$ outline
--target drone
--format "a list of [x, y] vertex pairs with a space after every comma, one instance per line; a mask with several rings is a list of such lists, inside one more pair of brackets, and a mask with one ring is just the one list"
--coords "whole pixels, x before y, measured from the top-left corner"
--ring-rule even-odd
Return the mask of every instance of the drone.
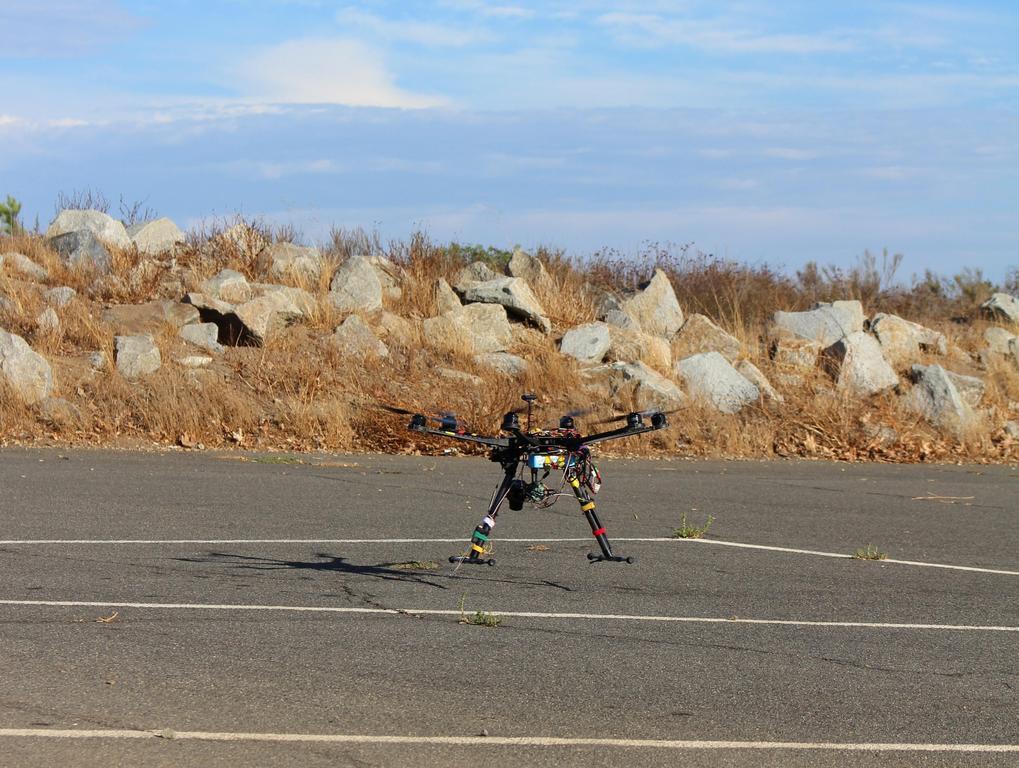
[[[495, 559], [486, 557], [499, 511], [505, 502], [512, 511], [521, 511], [525, 502], [537, 508], [548, 508], [563, 496], [574, 496], [587, 520], [601, 553], [587, 553], [589, 562], [634, 562], [634, 558], [614, 554], [604, 526], [598, 518], [594, 497], [600, 489], [603, 480], [592, 458], [590, 445], [604, 441], [645, 434], [668, 426], [667, 412], [652, 410], [634, 412], [597, 422], [595, 426], [623, 422], [623, 426], [583, 436], [577, 427], [576, 418], [586, 411], [574, 411], [561, 417], [557, 429], [532, 429], [532, 408], [537, 396], [529, 393], [522, 396], [527, 406], [505, 413], [499, 431], [506, 436], [487, 436], [468, 432], [451, 413], [427, 415], [391, 406], [380, 406], [389, 412], [412, 416], [406, 428], [412, 431], [483, 445], [490, 448], [489, 459], [502, 467], [504, 474], [481, 521], [473, 531], [466, 554], [448, 558], [451, 564], [494, 565]], [[521, 427], [520, 416], [525, 409], [527, 414], [526, 428]], [[557, 489], [549, 477], [559, 477], [561, 481]], [[568, 485], [572, 492], [563, 491]]]

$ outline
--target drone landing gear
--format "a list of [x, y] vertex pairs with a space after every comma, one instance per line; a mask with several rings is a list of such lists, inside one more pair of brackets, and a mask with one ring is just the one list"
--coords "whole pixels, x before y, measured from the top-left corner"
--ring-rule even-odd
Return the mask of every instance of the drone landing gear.
[[570, 482], [575, 495], [590, 526], [593, 534], [601, 550], [601, 554], [588, 553], [587, 557], [590, 562], [624, 562], [630, 564], [634, 563], [634, 558], [614, 555], [604, 527], [601, 523], [595, 511], [595, 503], [575, 476]]

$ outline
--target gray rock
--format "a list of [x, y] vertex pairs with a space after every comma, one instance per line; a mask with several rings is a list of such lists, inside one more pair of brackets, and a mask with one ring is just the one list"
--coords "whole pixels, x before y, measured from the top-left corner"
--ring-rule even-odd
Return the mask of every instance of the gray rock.
[[473, 304], [435, 318], [426, 319], [423, 324], [423, 336], [429, 346], [440, 349], [463, 351], [476, 354], [505, 351], [513, 342], [513, 333], [504, 308], [500, 305], [486, 304]]
[[666, 339], [671, 339], [684, 323], [684, 316], [671, 283], [664, 271], [656, 270], [652, 278], [641, 291], [623, 301], [621, 309], [638, 323], [644, 333], [659, 336]]
[[718, 352], [730, 362], [736, 360], [741, 350], [741, 344], [739, 340], [722, 329], [705, 316], [700, 314], [693, 314], [688, 317], [672, 341], [672, 358], [681, 359], [705, 352], [714, 351]]
[[92, 210], [73, 210], [69, 209], [60, 212], [48, 228], [45, 234], [46, 239], [51, 239], [72, 233], [79, 233], [83, 231], [89, 231], [102, 243], [124, 249], [131, 248], [132, 242], [123, 224], [103, 212]]
[[947, 353], [947, 341], [945, 336], [938, 332], [894, 315], [881, 313], [872, 318], [870, 330], [876, 335], [886, 359], [895, 366], [903, 366], [914, 362], [919, 359], [921, 352], [925, 352], [943, 355]]
[[383, 358], [389, 356], [389, 349], [383, 342], [378, 339], [370, 327], [357, 315], [349, 315], [334, 331], [333, 340], [342, 354], [362, 358], [366, 356], [373, 356]]
[[521, 357], [505, 352], [480, 353], [474, 356], [474, 361], [479, 365], [491, 368], [509, 377], [514, 377], [524, 374], [529, 368], [529, 363]]
[[50, 396], [53, 385], [52, 369], [46, 359], [34, 351], [22, 337], [0, 330], [0, 373], [13, 391], [29, 404], [37, 403]]
[[1009, 351], [1012, 362], [1018, 371], [1019, 369], [1019, 337], [1018, 337], [1011, 340], [1009, 344]]
[[43, 267], [33, 261], [23, 254], [16, 252], [8, 252], [0, 255], [0, 267], [6, 265], [25, 276], [40, 282], [48, 278], [48, 271]]
[[906, 404], [914, 410], [920, 413], [930, 422], [943, 429], [958, 434], [976, 427], [980, 419], [959, 392], [947, 371], [939, 365], [913, 367], [917, 379], [912, 389], [906, 397]]
[[268, 245], [266, 239], [258, 229], [242, 221], [223, 231], [219, 236], [220, 241], [237, 250], [241, 256], [249, 259], [256, 258]]
[[739, 373], [723, 355], [715, 350], [696, 354], [678, 361], [675, 366], [676, 373], [684, 380], [689, 394], [701, 398], [710, 403], [720, 412], [730, 414], [736, 413], [746, 405], [757, 402], [760, 397], [759, 389]]
[[[209, 312], [223, 315], [233, 312], [235, 308], [233, 304], [221, 300], [212, 296], [199, 292], [190, 292], [183, 297], [183, 304], [192, 306], [202, 313]], [[203, 321], [208, 321], [204, 314], [202, 316]]]
[[194, 369], [208, 367], [213, 361], [212, 357], [201, 355], [192, 355], [179, 358], [176, 360], [182, 367]]
[[273, 284], [253, 283], [252, 288], [253, 293], [256, 298], [270, 294], [279, 294], [296, 307], [300, 314], [293, 319], [314, 315], [318, 308], [318, 303], [315, 295], [303, 288]]
[[1008, 421], [1004, 426], [1004, 430], [1007, 436], [1013, 440], [1019, 440], [1019, 422], [1015, 421]]
[[87, 358], [90, 368], [96, 371], [102, 371], [107, 369], [107, 358], [105, 353], [101, 351], [92, 351]]
[[896, 387], [899, 382], [895, 371], [883, 356], [881, 346], [875, 338], [862, 331], [855, 331], [841, 338], [824, 351], [825, 366], [836, 380], [839, 389], [858, 396], [869, 396]]
[[376, 255], [367, 258], [378, 276], [384, 297], [397, 302], [403, 295], [402, 286], [403, 274], [401, 269], [386, 257]]
[[1015, 334], [1004, 328], [997, 326], [993, 326], [986, 329], [984, 333], [984, 340], [988, 343], [987, 351], [996, 354], [1005, 356], [1009, 355], [1009, 346], [1011, 341], [1016, 338]]
[[[303, 318], [306, 314], [287, 292], [275, 291], [266, 293], [256, 298], [236, 306], [233, 313], [243, 326], [243, 332], [237, 336], [248, 340], [239, 343], [243, 345], [253, 344], [259, 346], [263, 344], [269, 333]], [[219, 338], [224, 339], [223, 328], [221, 324]]]
[[274, 279], [291, 279], [307, 285], [317, 285], [321, 275], [323, 263], [322, 255], [318, 249], [280, 242], [270, 245], [259, 255], [258, 264], [260, 271]]
[[477, 283], [490, 281], [501, 277], [489, 267], [486, 263], [479, 261], [475, 261], [461, 269], [457, 274], [454, 280], [453, 286], [457, 293], [464, 294], [469, 287]]
[[603, 361], [611, 345], [609, 326], [601, 322], [593, 322], [569, 330], [562, 338], [560, 345], [560, 353], [569, 356], [584, 364], [597, 364]]
[[161, 354], [151, 335], [145, 334], [115, 337], [116, 367], [125, 378], [132, 380], [151, 374], [159, 370], [161, 366]]
[[329, 298], [334, 307], [341, 312], [372, 312], [382, 308], [383, 288], [377, 272], [369, 259], [362, 256], [353, 256], [339, 267], [333, 277], [330, 288]]
[[36, 324], [40, 330], [53, 333], [58, 332], [61, 324], [58, 316], [52, 307], [47, 307], [36, 317]]
[[71, 266], [93, 266], [101, 272], [108, 272], [112, 262], [112, 257], [106, 248], [90, 230], [82, 230], [61, 234], [47, 240], [48, 244]]
[[610, 309], [600, 315], [602, 320], [608, 325], [624, 330], [636, 333], [642, 332], [640, 324], [629, 315], [620, 309]]
[[993, 319], [1006, 321], [1015, 324], [1019, 324], [1019, 299], [1007, 293], [994, 293], [992, 297], [981, 305], [981, 309], [985, 315]]
[[252, 289], [245, 276], [237, 271], [229, 269], [223, 269], [215, 276], [205, 281], [202, 285], [202, 292], [215, 298], [233, 304], [239, 304], [248, 301], [252, 298]]
[[81, 412], [75, 405], [65, 399], [57, 397], [48, 397], [39, 403], [41, 416], [50, 424], [57, 427], [65, 427], [80, 422]]
[[102, 321], [110, 326], [114, 334], [126, 336], [145, 334], [158, 334], [164, 326], [170, 325], [178, 329], [200, 321], [200, 312], [197, 307], [167, 300], [160, 300], [137, 305], [114, 305], [103, 311]]
[[671, 352], [669, 342], [662, 337], [649, 335], [638, 331], [629, 331], [613, 326], [607, 326], [610, 337], [610, 345], [605, 358], [610, 361], [629, 362], [642, 360], [657, 369], [666, 371], [671, 370]]
[[222, 354], [225, 347], [218, 342], [219, 328], [215, 323], [198, 323], [186, 325], [180, 329], [179, 334], [182, 339], [189, 343], [217, 354]]
[[864, 319], [862, 307], [859, 301], [838, 301], [831, 303], [821, 303], [811, 310], [799, 312], [788, 312], [778, 311], [773, 315], [771, 331], [772, 335], [789, 334], [798, 338], [817, 342], [824, 348], [829, 347], [843, 337], [852, 333], [863, 331]]
[[472, 303], [481, 303], [498, 304], [504, 306], [509, 314], [526, 321], [546, 334], [551, 331], [551, 323], [540, 303], [524, 279], [510, 277], [502, 277], [487, 281], [473, 284], [467, 287], [463, 294], [465, 301]]
[[775, 365], [785, 370], [787, 375], [791, 372], [807, 372], [816, 368], [819, 357], [823, 349], [820, 343], [800, 338], [790, 335], [781, 335], [773, 340], [770, 351], [771, 357]]
[[437, 313], [441, 315], [451, 311], [459, 310], [462, 306], [460, 299], [447, 282], [441, 277], [434, 282], [433, 291]]
[[484, 380], [479, 376], [462, 371], [445, 367], [438, 367], [435, 372], [441, 377], [461, 384], [465, 384], [476, 388], [484, 386]]
[[784, 397], [779, 393], [775, 389], [765, 375], [754, 364], [747, 360], [740, 360], [734, 366], [737, 371], [748, 381], [755, 386], [766, 399], [774, 400], [779, 403], [784, 403]]
[[[979, 404], [986, 389], [986, 384], [981, 378], [961, 374], [945, 369], [944, 374], [950, 379], [956, 390], [965, 402], [972, 408], [976, 408]], [[910, 371], [911, 378], [915, 381], [921, 380], [929, 366], [913, 365]]]
[[66, 286], [59, 286], [44, 291], [43, 295], [45, 300], [51, 305], [57, 307], [66, 307], [77, 294], [74, 289]]
[[585, 379], [597, 382], [600, 378], [608, 383], [608, 396], [614, 398], [620, 395], [624, 389], [632, 389], [632, 395], [640, 408], [651, 408], [655, 407], [668, 410], [678, 407], [685, 402], [685, 396], [676, 383], [658, 373], [642, 362], [616, 362], [590, 369], [584, 372]]
[[394, 313], [382, 311], [375, 320], [375, 329], [381, 339], [389, 345], [396, 345], [402, 347], [406, 347], [412, 344], [415, 339], [414, 323]]
[[552, 288], [552, 279], [545, 266], [540, 259], [518, 248], [516, 248], [509, 262], [507, 268], [510, 276], [524, 279], [533, 290], [544, 291]]
[[126, 233], [140, 253], [156, 256], [171, 250], [185, 240], [184, 234], [171, 219], [163, 217], [153, 220], [145, 221], [131, 225], [126, 228]]

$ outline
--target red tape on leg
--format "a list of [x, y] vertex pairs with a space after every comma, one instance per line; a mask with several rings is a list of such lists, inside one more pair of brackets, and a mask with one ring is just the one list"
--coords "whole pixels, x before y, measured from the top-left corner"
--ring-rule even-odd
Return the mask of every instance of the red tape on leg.
[[606, 530], [603, 526], [593, 532], [593, 536], [597, 537], [597, 536], [606, 534]]

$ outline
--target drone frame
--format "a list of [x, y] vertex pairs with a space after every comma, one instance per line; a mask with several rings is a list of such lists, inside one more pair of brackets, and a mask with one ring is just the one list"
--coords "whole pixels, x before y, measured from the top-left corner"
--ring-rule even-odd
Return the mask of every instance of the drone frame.
[[[564, 456], [564, 480], [568, 482], [600, 548], [600, 554], [588, 553], [590, 562], [634, 562], [634, 558], [614, 554], [604, 526], [598, 517], [592, 493], [597, 491], [580, 476], [582, 467], [591, 466], [589, 445], [606, 441], [645, 434], [668, 426], [667, 415], [661, 411], [632, 412], [624, 416], [626, 426], [585, 435], [576, 430], [572, 415], [562, 417], [559, 429], [534, 432], [530, 430], [532, 405], [537, 396], [526, 393], [523, 398], [527, 403], [527, 430], [521, 428], [518, 411], [506, 412], [500, 430], [509, 437], [497, 437], [469, 433], [448, 417], [444, 418], [437, 429], [428, 425], [428, 417], [419, 413], [413, 414], [407, 428], [412, 431], [482, 445], [490, 448], [489, 459], [501, 465], [505, 474], [493, 495], [485, 515], [472, 533], [467, 555], [449, 557], [451, 563], [486, 564], [495, 565], [494, 559], [484, 557], [501, 506], [508, 498], [510, 507], [515, 511], [522, 508], [527, 486], [517, 476], [524, 465], [530, 464], [533, 486], [537, 470], [531, 458], [542, 456]], [[643, 421], [646, 415], [651, 423]]]

